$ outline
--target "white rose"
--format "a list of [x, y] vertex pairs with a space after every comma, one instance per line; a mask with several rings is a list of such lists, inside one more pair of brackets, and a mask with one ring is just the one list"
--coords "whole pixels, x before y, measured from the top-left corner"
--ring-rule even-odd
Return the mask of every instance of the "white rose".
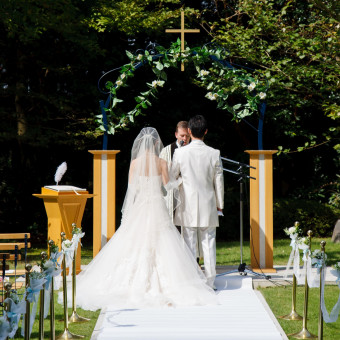
[[54, 265], [53, 261], [49, 260], [47, 260], [44, 264], [44, 268], [47, 269], [54, 267]]
[[121, 74], [120, 78], [123, 79], [126, 77], [125, 73]]
[[140, 60], [144, 57], [143, 56], [142, 54], [138, 54], [137, 58], [135, 59]]
[[201, 76], [205, 76], [209, 74], [209, 71], [205, 70], [201, 70], [200, 73]]
[[157, 81], [157, 86], [163, 87], [164, 81]]
[[154, 82], [153, 80], [151, 84], [152, 86], [152, 87], [156, 88], [158, 84], [158, 81], [154, 80]]
[[70, 240], [66, 240], [63, 242], [64, 246], [68, 248], [72, 246], [72, 242]]
[[253, 81], [248, 87], [248, 90], [251, 91], [255, 89], [256, 85]]
[[120, 86], [124, 83], [120, 80], [116, 81], [117, 86]]
[[296, 227], [290, 227], [288, 230], [288, 231], [290, 234], [295, 233], [296, 229]]
[[260, 92], [259, 95], [260, 99], [265, 99], [266, 97], [266, 93], [262, 92]]

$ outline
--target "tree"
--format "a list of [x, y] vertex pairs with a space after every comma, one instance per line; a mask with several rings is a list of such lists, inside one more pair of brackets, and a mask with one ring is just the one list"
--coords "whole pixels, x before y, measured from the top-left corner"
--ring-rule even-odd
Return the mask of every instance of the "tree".
[[[323, 3], [323, 8], [319, 9], [322, 2], [318, 1], [303, 2], [297, 1], [275, 1], [271, 0], [253, 1], [220, 1], [215, 3], [218, 5], [201, 12], [202, 25], [214, 39], [214, 41], [223, 46], [230, 52], [230, 60], [235, 64], [239, 64], [260, 70], [270, 85], [270, 90], [268, 94], [268, 109], [266, 115], [267, 124], [275, 128], [275, 133], [280, 127], [282, 137], [281, 142], [287, 153], [293, 148], [299, 151], [325, 143], [339, 150], [340, 146], [338, 142], [339, 132], [339, 127], [335, 127], [335, 121], [340, 118], [339, 87], [338, 79], [339, 69], [337, 32], [340, 26], [334, 15], [330, 17], [327, 3]], [[217, 12], [212, 17], [212, 11]], [[317, 2], [320, 6], [313, 4]]]

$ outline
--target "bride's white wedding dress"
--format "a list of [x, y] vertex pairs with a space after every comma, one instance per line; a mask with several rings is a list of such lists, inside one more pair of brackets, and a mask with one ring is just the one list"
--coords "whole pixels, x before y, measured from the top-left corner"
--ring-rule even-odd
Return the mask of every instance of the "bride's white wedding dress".
[[[141, 176], [135, 170], [135, 176], [131, 180], [131, 168], [129, 188], [124, 205], [122, 224], [115, 234], [88, 266], [77, 277], [77, 306], [87, 310], [95, 310], [111, 305], [121, 308], [140, 308], [162, 306], [179, 306], [217, 304], [217, 299], [215, 293], [206, 283], [205, 277], [171, 220], [161, 190], [163, 175], [152, 175], [148, 164], [147, 176]], [[158, 157], [153, 157], [153, 161], [159, 161]]]

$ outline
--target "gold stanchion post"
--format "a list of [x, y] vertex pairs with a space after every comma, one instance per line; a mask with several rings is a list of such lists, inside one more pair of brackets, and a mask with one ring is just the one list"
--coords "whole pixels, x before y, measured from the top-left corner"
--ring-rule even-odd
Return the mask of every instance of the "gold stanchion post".
[[[296, 285], [297, 287], [296, 277], [294, 271], [293, 272], [292, 291], [292, 309], [290, 313], [286, 315], [282, 316], [279, 317], [279, 318], [287, 320], [291, 320], [295, 321], [304, 319], [296, 312]], [[298, 227], [300, 223], [296, 221], [294, 224], [295, 227]], [[295, 257], [295, 252], [299, 250], [295, 247], [294, 254], [294, 259]]]
[[279, 317], [279, 318], [287, 320], [292, 320], [294, 321], [301, 320], [304, 318], [296, 312], [296, 288], [297, 284], [296, 281], [296, 277], [294, 273], [293, 273], [292, 292], [292, 309], [290, 313], [286, 315], [282, 316]]
[[[40, 300], [39, 319], [39, 340], [43, 340], [44, 338], [44, 312], [45, 294], [45, 285], [44, 283], [43, 288], [40, 292]], [[41, 254], [42, 261], [45, 261], [47, 257], [47, 253], [43, 251]]]
[[[51, 340], [55, 340], [55, 323], [54, 304], [54, 277], [52, 277], [50, 285], [51, 289], [50, 300], [50, 338]], [[49, 240], [49, 254], [51, 254], [51, 249], [54, 245], [54, 241], [53, 240]]]
[[[8, 282], [4, 284], [5, 294], [5, 300], [11, 297], [10, 296], [10, 295], [12, 287], [12, 283]], [[8, 313], [11, 309], [11, 302], [4, 302], [4, 311]], [[7, 315], [7, 321], [10, 321], [8, 317]], [[7, 338], [6, 336], [6, 340], [9, 340], [8, 336]]]
[[[72, 266], [72, 313], [69, 319], [69, 323], [74, 323], [87, 322], [91, 320], [89, 319], [78, 315], [76, 309], [76, 250], [75, 248]], [[76, 226], [76, 224], [72, 223], [73, 228], [77, 227]]]
[[[307, 276], [307, 265], [306, 263], [305, 280], [305, 285], [304, 304], [303, 325], [303, 327], [301, 331], [297, 333], [291, 334], [289, 335], [291, 336], [298, 339], [303, 339], [316, 338], [318, 337], [314, 335], [308, 331], [307, 326], [308, 305], [308, 300], [309, 290]], [[308, 248], [310, 252], [311, 250], [311, 242], [312, 232], [310, 229], [307, 233], [308, 237]], [[309, 256], [308, 254], [305, 256]]]
[[321, 302], [322, 298], [321, 293], [322, 285], [322, 281], [323, 269], [324, 271], [323, 265], [325, 261], [325, 249], [326, 243], [325, 241], [321, 241], [320, 246], [321, 244], [322, 262], [322, 266], [320, 269], [320, 288], [319, 313], [318, 332], [318, 340], [323, 340], [323, 316], [321, 306]]
[[[26, 303], [26, 311], [24, 323], [25, 327], [24, 338], [25, 340], [29, 340], [30, 338], [30, 303], [27, 298], [27, 295], [25, 299]], [[26, 264], [25, 268], [26, 272], [26, 279], [25, 286], [26, 290], [29, 288], [30, 284], [30, 273], [32, 269], [32, 265], [30, 264]]]
[[[84, 338], [84, 336], [71, 333], [68, 329], [68, 316], [67, 295], [67, 284], [66, 265], [66, 261], [65, 252], [63, 255], [62, 265], [63, 269], [62, 268], [63, 276], [63, 294], [64, 314], [64, 332], [56, 339], [77, 339]], [[62, 241], [66, 240], [65, 239], [65, 234], [63, 231], [61, 234]]]

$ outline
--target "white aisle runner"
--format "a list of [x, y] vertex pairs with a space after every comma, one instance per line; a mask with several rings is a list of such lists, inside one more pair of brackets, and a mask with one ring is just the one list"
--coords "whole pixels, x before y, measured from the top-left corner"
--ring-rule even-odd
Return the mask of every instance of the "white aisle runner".
[[281, 340], [286, 338], [283, 332], [276, 326], [257, 295], [252, 288], [252, 278], [237, 275], [226, 275], [217, 277], [215, 283], [218, 290], [220, 305], [212, 306], [205, 306], [170, 308], [160, 308], [120, 310], [109, 307], [101, 313], [91, 339], [96, 340], [116, 339], [151, 340], [236, 340], [246, 339], [263, 340]]

